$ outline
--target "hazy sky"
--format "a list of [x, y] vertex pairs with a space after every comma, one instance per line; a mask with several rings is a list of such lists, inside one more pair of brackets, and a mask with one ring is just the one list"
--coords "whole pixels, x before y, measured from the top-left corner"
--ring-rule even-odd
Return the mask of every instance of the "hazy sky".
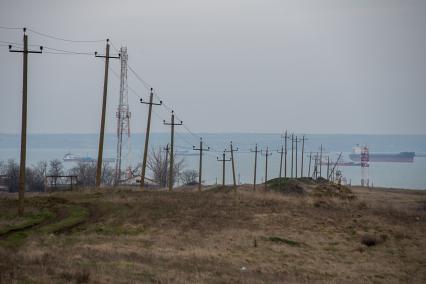
[[[26, 26], [38, 31], [60, 37], [81, 40], [111, 39], [116, 46], [127, 45], [129, 54], [129, 63], [177, 113], [193, 132], [280, 132], [286, 128], [296, 132], [315, 133], [363, 133], [426, 134], [426, 1], [395, 0], [314, 0], [310, 1], [262, 0], [182, 0], [178, 1], [144, 0], [110, 1], [0, 0], [0, 26], [17, 27]], [[28, 132], [33, 133], [83, 133], [99, 131], [104, 67], [104, 61], [93, 56], [45, 54], [29, 56], [29, 117]], [[0, 45], [0, 133], [20, 133], [22, 74], [22, 55], [8, 52], [7, 46]], [[48, 47], [85, 52], [104, 51], [104, 43], [68, 43], [42, 37], [29, 32], [29, 44], [41, 44]], [[107, 121], [107, 132], [114, 132], [116, 128], [115, 111], [118, 102], [119, 80], [110, 73]], [[132, 132], [145, 131], [147, 107], [139, 103], [137, 97], [129, 93]], [[0, 41], [22, 42], [22, 31], [0, 29]], [[145, 98], [149, 92], [129, 73], [129, 86]], [[156, 132], [169, 131], [158, 118], [154, 117], [152, 129]], [[157, 114], [169, 120], [169, 112], [162, 107], [156, 107]], [[119, 60], [111, 60], [111, 68], [119, 73]]]

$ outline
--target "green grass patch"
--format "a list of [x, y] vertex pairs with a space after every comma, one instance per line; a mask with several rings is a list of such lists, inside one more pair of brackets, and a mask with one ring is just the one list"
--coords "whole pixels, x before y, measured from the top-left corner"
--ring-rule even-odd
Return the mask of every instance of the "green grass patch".
[[15, 231], [21, 230], [32, 227], [45, 221], [53, 218], [54, 214], [47, 209], [43, 209], [41, 212], [37, 213], [28, 214], [24, 215], [25, 216], [21, 218], [20, 217], [18, 222], [14, 224], [9, 224], [1, 228], [0, 229], [0, 236]]
[[1, 239], [0, 241], [0, 245], [1, 247], [12, 248], [16, 248], [22, 245], [27, 237], [28, 237], [28, 234], [26, 232], [18, 231], [20, 232], [16, 232], [9, 235], [4, 239]]
[[145, 232], [144, 228], [142, 226], [138, 226], [124, 225], [125, 226], [117, 225], [103, 224], [99, 224], [94, 227], [94, 231], [98, 234], [103, 235], [128, 235], [133, 236], [141, 234]]
[[69, 205], [68, 207], [67, 205], [68, 212], [68, 216], [65, 218], [59, 221], [45, 226], [41, 228], [40, 227], [40, 232], [43, 233], [49, 234], [50, 233], [57, 233], [73, 227], [81, 223], [86, 220], [89, 216], [89, 210], [86, 208], [76, 205]]
[[300, 243], [297, 242], [292, 240], [287, 239], [280, 237], [275, 236], [271, 236], [266, 239], [272, 242], [277, 243], [284, 244], [292, 246], [300, 246]]

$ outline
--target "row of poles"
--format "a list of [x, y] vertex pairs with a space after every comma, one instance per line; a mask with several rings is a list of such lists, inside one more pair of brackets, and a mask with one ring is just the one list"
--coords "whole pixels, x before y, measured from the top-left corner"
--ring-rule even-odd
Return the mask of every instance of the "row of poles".
[[[23, 46], [23, 50], [18, 50], [14, 49], [9, 45], [10, 52], [23, 54], [23, 80], [22, 103], [21, 145], [20, 154], [20, 160], [18, 204], [18, 214], [22, 215], [24, 211], [24, 204], [26, 157], [27, 121], [27, 93], [28, 71], [28, 54], [40, 54], [44, 51], [41, 45], [39, 50], [28, 50], [28, 36], [24, 27]], [[101, 55], [96, 52], [94, 54], [96, 58], [103, 58], [105, 62], [103, 93], [100, 132], [99, 138], [98, 153], [95, 186], [100, 188], [101, 182], [101, 175], [103, 160], [103, 150], [105, 126], [105, 121], [108, 87], [108, 75], [110, 59], [120, 59], [120, 54], [111, 56], [109, 39], [106, 39], [105, 55]], [[298, 143], [302, 142], [302, 155], [301, 176], [303, 176], [303, 164], [304, 146], [306, 139], [304, 135], [300, 140], [295, 134], [288, 135], [286, 131], [282, 137], [285, 141], [285, 145], [278, 152], [281, 156], [280, 168], [279, 175], [281, 184], [283, 160], [284, 155], [284, 169], [285, 177], [287, 177], [287, 142], [291, 141], [292, 146], [291, 161], [291, 178], [293, 174], [294, 147], [297, 152]], [[151, 125], [152, 108], [163, 104], [162, 100], [154, 103], [153, 98], [154, 93], [151, 87], [149, 101], [140, 100], [141, 103], [148, 105], [148, 114], [143, 159], [142, 164], [140, 185], [142, 189], [146, 184], [146, 171]], [[171, 132], [169, 155], [168, 188], [170, 192], [173, 188], [174, 148], [174, 142], [175, 126], [179, 126], [183, 125], [183, 121], [176, 121], [174, 112], [172, 109], [170, 122], [163, 121], [164, 125], [170, 126]], [[236, 186], [235, 165], [234, 153], [238, 151], [231, 142], [230, 149], [224, 151], [221, 158], [217, 157], [217, 160], [222, 163], [223, 170], [222, 183], [225, 186], [225, 166], [226, 162], [232, 162], [232, 169], [234, 186]], [[264, 150], [259, 150], [256, 143], [255, 149], [249, 149], [255, 154], [254, 171], [254, 189], [256, 185], [257, 158], [258, 154], [265, 157], [265, 188], [266, 186], [268, 171], [268, 158], [272, 153], [268, 147]], [[203, 152], [211, 150], [204, 145], [202, 138], [200, 138], [199, 147], [193, 146], [193, 150], [199, 151], [199, 175], [198, 190], [201, 190], [202, 184], [202, 162]], [[295, 168], [295, 177], [298, 177], [297, 153], [296, 153]], [[230, 153], [230, 158], [226, 159], [226, 153]]]

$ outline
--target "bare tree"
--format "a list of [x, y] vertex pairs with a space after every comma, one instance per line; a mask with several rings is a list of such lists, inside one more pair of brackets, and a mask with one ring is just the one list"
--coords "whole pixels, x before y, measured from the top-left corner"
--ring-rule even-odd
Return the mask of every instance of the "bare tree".
[[181, 180], [184, 185], [194, 185], [198, 183], [197, 181], [198, 175], [198, 171], [194, 170], [184, 170], [180, 176], [180, 178]]
[[[49, 161], [49, 165], [48, 174], [51, 176], [58, 176], [63, 175], [63, 165], [61, 161], [57, 159], [56, 159]], [[55, 185], [56, 185], [57, 177], [54, 177], [53, 180]]]
[[[69, 170], [69, 175], [77, 176], [77, 184], [81, 186], [95, 186], [96, 169], [97, 165], [93, 162], [87, 163], [79, 162], [77, 165]], [[107, 185], [113, 185], [114, 179], [114, 171], [112, 167], [107, 163], [103, 163], [102, 175], [101, 178], [102, 184]]]
[[[166, 186], [168, 181], [169, 157], [166, 157], [166, 152], [162, 151], [161, 147], [156, 149], [154, 148], [151, 149], [151, 152], [148, 157], [147, 166], [150, 171], [151, 171], [152, 175], [152, 179], [156, 182], [162, 187]], [[176, 155], [174, 153], [173, 180], [174, 184], [179, 176], [180, 172], [183, 168], [184, 161], [183, 159], [177, 160]]]
[[3, 163], [3, 174], [6, 175], [6, 183], [8, 188], [10, 192], [14, 192], [18, 191], [19, 170], [19, 165], [12, 159], [11, 159], [7, 161], [7, 164]]
[[115, 173], [114, 169], [107, 163], [105, 162], [103, 163], [101, 179], [102, 184], [107, 185], [114, 185], [115, 177]]
[[45, 189], [45, 178], [47, 171], [48, 163], [45, 161], [41, 161], [34, 165], [29, 169], [27, 169], [27, 184], [30, 191], [44, 191]]

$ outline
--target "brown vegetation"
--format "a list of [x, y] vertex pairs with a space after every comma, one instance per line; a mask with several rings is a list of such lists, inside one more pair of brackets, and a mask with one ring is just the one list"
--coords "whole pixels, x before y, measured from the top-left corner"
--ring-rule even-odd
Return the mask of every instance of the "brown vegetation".
[[[85, 190], [48, 194], [35, 194], [27, 200], [27, 217], [36, 215], [46, 208], [53, 214], [29, 227], [18, 229], [8, 235], [0, 233], [0, 282], [8, 283], [16, 280], [24, 282], [124, 283], [145, 282], [178, 283], [210, 282], [245, 283], [321, 282], [326, 283], [424, 283], [426, 279], [426, 239], [426, 226], [425, 193], [417, 191], [374, 189], [338, 189], [306, 182], [300, 184], [305, 194], [289, 194], [276, 191], [253, 191], [251, 186], [239, 186], [237, 193], [229, 188], [212, 187], [202, 192], [187, 188], [175, 192], [159, 191], [144, 191], [119, 189]], [[16, 210], [14, 196], [7, 194], [0, 201], [0, 229], [23, 221], [12, 217]]]

